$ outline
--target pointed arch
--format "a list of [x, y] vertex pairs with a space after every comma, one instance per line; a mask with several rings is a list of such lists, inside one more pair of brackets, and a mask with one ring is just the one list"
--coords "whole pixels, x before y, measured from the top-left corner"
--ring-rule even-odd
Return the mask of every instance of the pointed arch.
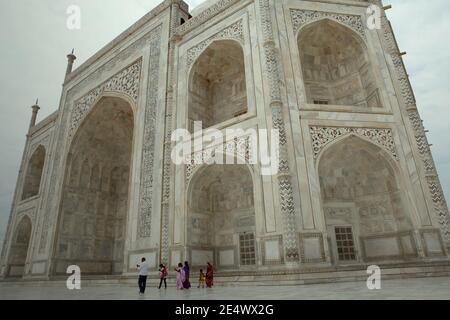
[[[218, 268], [235, 268], [241, 265], [256, 265], [255, 239], [256, 225], [255, 195], [256, 189], [254, 177], [249, 165], [222, 165], [214, 164], [202, 166], [194, 172], [187, 189], [187, 206], [186, 242], [193, 255], [193, 265], [202, 265], [207, 262], [200, 259], [208, 259], [216, 264]], [[198, 251], [204, 252], [204, 257], [196, 258]], [[245, 238], [245, 250], [240, 241], [241, 236]], [[221, 251], [226, 252], [221, 255]]]
[[393, 155], [391, 151], [386, 149], [386, 147], [376, 143], [363, 136], [356, 134], [352, 132], [347, 133], [338, 137], [331, 141], [325, 144], [325, 145], [320, 151], [317, 156], [316, 165], [316, 170], [318, 170], [319, 164], [321, 160], [327, 152], [328, 149], [333, 148], [336, 144], [343, 143], [348, 139], [352, 139], [354, 138], [359, 139], [366, 143], [374, 146], [374, 149], [378, 148], [378, 153], [382, 154], [383, 156], [397, 173], [400, 174], [400, 168], [398, 164], [398, 158]]
[[25, 200], [38, 195], [40, 193], [40, 189], [43, 171], [45, 163], [46, 154], [46, 150], [43, 145], [39, 145], [34, 151], [28, 162], [21, 199]]
[[53, 270], [57, 274], [65, 273], [66, 266], [72, 264], [78, 264], [86, 274], [98, 274], [109, 275], [122, 273], [124, 254], [124, 238], [127, 219], [130, 180], [134, 135], [134, 110], [128, 99], [123, 99], [122, 95], [116, 94], [111, 95], [107, 94], [97, 101], [85, 118], [75, 133], [71, 142], [67, 160], [65, 179], [62, 200], [60, 208], [60, 222], [57, 243], [55, 250], [56, 262]]
[[20, 277], [24, 275], [25, 269], [26, 259], [27, 259], [32, 232], [32, 220], [26, 213], [20, 220], [15, 229], [13, 236], [8, 259], [8, 276], [13, 277]]
[[[355, 135], [351, 134], [330, 143], [322, 152], [317, 163], [323, 213], [337, 263], [345, 263], [353, 261], [363, 261], [375, 257], [382, 259], [393, 257], [397, 259], [403, 259], [403, 255], [407, 255], [401, 245], [393, 250], [400, 240], [400, 234], [407, 235], [413, 230], [413, 226], [411, 214], [408, 210], [406, 191], [402, 184], [401, 172], [397, 163], [387, 151], [372, 142]], [[412, 246], [406, 250], [412, 250], [407, 254], [415, 254]], [[374, 242], [380, 242], [374, 247]]]
[[378, 87], [366, 44], [359, 34], [349, 27], [329, 18], [324, 18], [305, 25], [300, 30], [297, 37], [302, 73], [306, 91], [307, 103], [321, 105], [331, 105], [354, 106], [364, 108], [377, 108], [381, 106]]
[[191, 129], [193, 121], [202, 121], [204, 128], [213, 126], [244, 114], [248, 112], [248, 107], [244, 52], [242, 46], [237, 40], [214, 40], [204, 49], [195, 62], [189, 72], [189, 85], [188, 117]]

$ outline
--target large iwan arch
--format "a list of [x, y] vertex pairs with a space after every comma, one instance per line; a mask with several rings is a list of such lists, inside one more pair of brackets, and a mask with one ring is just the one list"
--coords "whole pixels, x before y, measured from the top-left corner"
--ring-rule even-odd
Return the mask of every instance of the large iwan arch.
[[401, 259], [415, 254], [415, 248], [412, 242], [411, 232], [413, 227], [405, 198], [404, 189], [401, 184], [399, 173], [383, 150], [376, 145], [353, 135], [350, 135], [327, 148], [320, 156], [318, 167], [320, 181], [322, 204], [333, 257], [335, 263], [345, 263], [369, 261], [371, 259]]
[[59, 235], [55, 251], [56, 261], [54, 272], [58, 274], [65, 273], [67, 265], [78, 264], [85, 274], [119, 274], [123, 272], [124, 249], [128, 207], [129, 185], [134, 124], [133, 110], [129, 103], [122, 98], [114, 97], [103, 97], [93, 108], [78, 130], [72, 142], [67, 161], [60, 215]]

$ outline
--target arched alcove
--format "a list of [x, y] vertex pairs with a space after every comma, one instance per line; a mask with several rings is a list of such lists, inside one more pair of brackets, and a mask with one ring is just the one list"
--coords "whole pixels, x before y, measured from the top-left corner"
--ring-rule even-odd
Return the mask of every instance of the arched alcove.
[[19, 277], [23, 276], [30, 242], [32, 229], [32, 223], [30, 218], [26, 214], [20, 221], [17, 226], [14, 233], [12, 240], [8, 262], [9, 267], [8, 270], [8, 276], [13, 277]]
[[33, 153], [28, 163], [23, 189], [22, 196], [22, 201], [35, 196], [39, 194], [39, 192], [42, 176], [45, 160], [46, 152], [44, 146], [40, 145]]
[[365, 108], [375, 108], [381, 106], [378, 89], [365, 43], [354, 31], [338, 23], [328, 19], [324, 19], [307, 26], [301, 30], [298, 36], [298, 45], [307, 100], [308, 104], [355, 106]]
[[392, 166], [387, 154], [379, 147], [358, 137], [351, 135], [338, 142], [326, 149], [320, 157], [318, 166], [320, 182], [322, 203], [327, 227], [335, 256], [336, 261], [343, 262], [373, 259], [400, 258], [404, 255], [413, 254], [414, 248], [410, 247], [412, 239], [408, 233], [413, 229], [406, 207], [397, 169]]
[[196, 172], [191, 181], [189, 189], [188, 200], [187, 241], [192, 253], [192, 265], [204, 265], [209, 261], [214, 261], [217, 267], [236, 267], [244, 265], [256, 265], [255, 212], [253, 179], [250, 170], [247, 165], [219, 165], [215, 164], [203, 168]]
[[206, 48], [197, 60], [190, 71], [189, 84], [189, 121], [191, 130], [194, 121], [202, 121], [204, 128], [210, 127], [244, 114], [248, 112], [244, 55], [242, 47], [238, 42], [230, 40], [223, 40], [219, 41], [215, 41]]
[[65, 273], [66, 267], [73, 264], [79, 265], [84, 274], [119, 274], [123, 272], [124, 246], [127, 217], [128, 197], [134, 122], [132, 106], [123, 99], [116, 97], [103, 97], [93, 108], [78, 130], [72, 141], [67, 161], [63, 197], [61, 206], [59, 234], [56, 250], [57, 261], [55, 273]]

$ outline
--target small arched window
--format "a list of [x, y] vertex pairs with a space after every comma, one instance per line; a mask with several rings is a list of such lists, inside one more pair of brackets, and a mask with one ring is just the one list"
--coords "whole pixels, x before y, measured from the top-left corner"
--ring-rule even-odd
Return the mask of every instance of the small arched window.
[[27, 167], [22, 196], [22, 200], [24, 200], [35, 196], [39, 194], [39, 192], [42, 176], [45, 161], [45, 157], [46, 153], [45, 149], [41, 144], [34, 152], [29, 161]]

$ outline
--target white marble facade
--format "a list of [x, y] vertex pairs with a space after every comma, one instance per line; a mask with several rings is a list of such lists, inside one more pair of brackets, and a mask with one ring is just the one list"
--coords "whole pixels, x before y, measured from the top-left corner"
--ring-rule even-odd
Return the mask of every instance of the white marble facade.
[[[307, 267], [322, 268], [375, 263], [422, 263], [432, 260], [446, 260], [450, 244], [450, 232], [447, 206], [405, 69], [389, 23], [383, 11], [381, 30], [368, 30], [366, 11], [371, 2], [382, 6], [379, 0], [221, 0], [209, 1], [190, 14], [188, 6], [181, 0], [166, 0], [79, 67], [72, 71], [73, 56], [69, 56], [69, 65], [58, 111], [39, 123], [35, 124], [36, 108], [28, 134], [1, 260], [1, 277], [48, 279], [64, 273], [68, 265], [77, 264], [86, 275], [134, 275], [137, 260], [144, 255], [155, 269], [160, 262], [173, 266], [187, 259], [197, 268], [211, 261], [222, 275], [251, 274], [278, 275]], [[225, 166], [175, 165], [171, 159], [171, 132], [178, 128], [191, 129], [193, 121], [203, 120], [204, 128], [279, 129], [281, 134], [279, 174], [265, 177], [257, 163]], [[232, 140], [224, 144], [233, 147], [241, 142]]]

